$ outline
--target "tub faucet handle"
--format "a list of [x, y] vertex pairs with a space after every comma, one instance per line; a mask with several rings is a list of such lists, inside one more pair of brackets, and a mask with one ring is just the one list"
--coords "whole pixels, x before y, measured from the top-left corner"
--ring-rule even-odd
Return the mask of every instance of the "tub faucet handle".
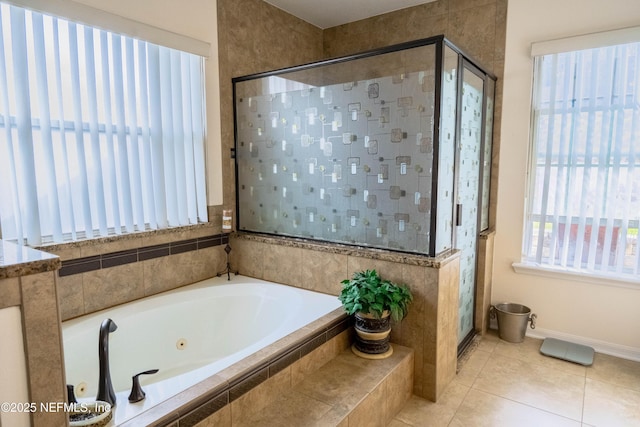
[[151, 369], [153, 370], [148, 370], [137, 374], [132, 377], [132, 387], [131, 392], [128, 398], [129, 402], [133, 403], [141, 401], [145, 398], [145, 393], [142, 389], [139, 380], [139, 375], [146, 375], [158, 373], [159, 369]]
[[76, 398], [74, 389], [74, 385], [67, 384], [66, 386], [67, 388], [67, 403], [71, 404], [78, 403]]

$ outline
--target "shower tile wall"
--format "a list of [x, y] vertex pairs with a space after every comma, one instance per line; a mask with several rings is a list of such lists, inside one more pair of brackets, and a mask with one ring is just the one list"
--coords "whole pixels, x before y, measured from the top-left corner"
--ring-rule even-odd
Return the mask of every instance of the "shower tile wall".
[[[328, 85], [314, 86], [276, 77], [238, 83], [237, 111], [239, 186], [239, 229], [294, 236], [299, 236], [421, 253], [429, 252], [433, 150], [434, 94], [435, 87], [433, 67], [416, 71]], [[433, 63], [434, 46], [419, 47], [429, 63]], [[280, 90], [284, 86], [295, 87], [291, 90]], [[448, 249], [446, 244], [438, 250]]]

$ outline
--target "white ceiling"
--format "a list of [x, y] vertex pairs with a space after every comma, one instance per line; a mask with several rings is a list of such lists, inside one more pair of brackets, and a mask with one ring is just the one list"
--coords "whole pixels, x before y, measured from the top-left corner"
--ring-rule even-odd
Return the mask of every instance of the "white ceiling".
[[268, 3], [318, 27], [323, 29], [347, 23], [422, 4], [431, 2], [436, 0], [263, 0]]

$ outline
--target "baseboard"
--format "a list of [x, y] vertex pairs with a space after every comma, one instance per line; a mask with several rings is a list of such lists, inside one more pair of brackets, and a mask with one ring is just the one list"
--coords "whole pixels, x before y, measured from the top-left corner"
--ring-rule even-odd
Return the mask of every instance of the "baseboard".
[[592, 347], [596, 352], [621, 358], [640, 362], [640, 349], [598, 340], [540, 328], [538, 327], [534, 330], [527, 328], [526, 336], [539, 339], [550, 338], [554, 338], [574, 343]]
[[[640, 349], [584, 337], [541, 328], [537, 327], [533, 330], [528, 327], [525, 335], [532, 338], [543, 339], [549, 337], [592, 347], [596, 352], [634, 361], [640, 362]], [[491, 319], [489, 328], [497, 331], [497, 323], [496, 319]]]

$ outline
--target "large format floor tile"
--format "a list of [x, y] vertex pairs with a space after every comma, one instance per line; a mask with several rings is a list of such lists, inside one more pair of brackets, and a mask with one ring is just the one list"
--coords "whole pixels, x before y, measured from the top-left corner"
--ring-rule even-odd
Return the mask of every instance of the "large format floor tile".
[[471, 354], [461, 358], [462, 364], [456, 378], [445, 391], [441, 399], [436, 403], [413, 396], [388, 427], [426, 426], [469, 427], [495, 426], [622, 427], [640, 426], [640, 363], [597, 353], [592, 366], [587, 367], [548, 357], [538, 353], [543, 340], [527, 338], [521, 343], [510, 343], [499, 339], [495, 332], [490, 332], [480, 340]]
[[610, 383], [587, 379], [585, 394], [584, 409], [584, 416], [583, 421], [587, 424], [594, 426], [618, 427], [636, 426], [640, 426], [640, 392], [616, 385]]
[[472, 388], [528, 405], [545, 410], [552, 413], [580, 421], [582, 416], [582, 407], [585, 381], [585, 377], [566, 373], [566, 372], [540, 364], [536, 364], [503, 356], [493, 356], [487, 363], [474, 383]]
[[470, 390], [449, 426], [454, 427], [472, 426], [477, 427], [511, 426], [526, 427], [554, 426], [561, 427], [580, 427], [582, 423], [540, 409], [477, 390]]

